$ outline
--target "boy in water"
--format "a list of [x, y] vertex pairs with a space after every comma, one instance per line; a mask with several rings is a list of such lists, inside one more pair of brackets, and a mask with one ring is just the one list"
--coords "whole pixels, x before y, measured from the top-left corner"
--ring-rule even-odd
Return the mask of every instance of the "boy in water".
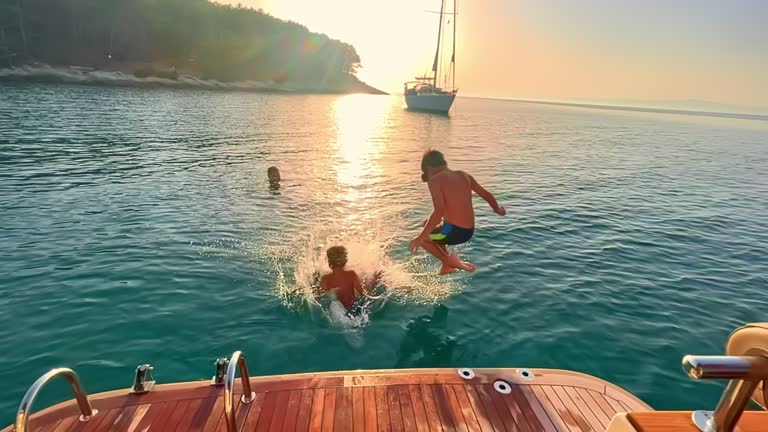
[[476, 193], [486, 201], [496, 213], [502, 216], [506, 215], [506, 210], [497, 203], [493, 195], [478, 184], [472, 176], [462, 171], [454, 171], [449, 169], [442, 153], [435, 150], [428, 150], [423, 156], [421, 164], [422, 180], [428, 183], [434, 209], [420, 234], [410, 242], [410, 252], [415, 253], [421, 246], [442, 262], [440, 274], [453, 273], [459, 268], [472, 273], [476, 267], [469, 262], [462, 262], [454, 255], [448, 254], [447, 245], [456, 245], [469, 241], [474, 232], [474, 214], [472, 198], [472, 192]]
[[271, 189], [278, 189], [280, 186], [280, 182], [281, 178], [279, 170], [276, 166], [270, 166], [267, 171], [269, 183]]
[[331, 272], [322, 276], [320, 280], [321, 293], [325, 293], [331, 290], [336, 290], [336, 296], [346, 309], [349, 315], [359, 315], [364, 304], [364, 297], [361, 295], [370, 293], [380, 278], [381, 272], [376, 272], [370, 281], [363, 285], [357, 273], [353, 270], [347, 270], [345, 267], [347, 263], [347, 249], [343, 246], [336, 246], [328, 248], [326, 253], [328, 262]]

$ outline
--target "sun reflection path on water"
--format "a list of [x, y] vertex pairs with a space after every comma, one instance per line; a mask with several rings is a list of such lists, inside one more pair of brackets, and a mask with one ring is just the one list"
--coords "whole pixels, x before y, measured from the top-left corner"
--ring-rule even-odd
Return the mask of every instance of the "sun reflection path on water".
[[365, 201], [373, 198], [373, 183], [382, 173], [379, 158], [384, 142], [385, 131], [383, 127], [389, 105], [372, 102], [371, 97], [367, 95], [348, 95], [338, 99], [334, 105], [336, 140], [332, 147], [335, 154], [332, 169], [336, 174], [338, 184], [341, 194], [339, 198], [344, 204], [351, 205], [353, 211], [347, 212], [346, 219], [355, 220], [357, 208], [365, 207]]

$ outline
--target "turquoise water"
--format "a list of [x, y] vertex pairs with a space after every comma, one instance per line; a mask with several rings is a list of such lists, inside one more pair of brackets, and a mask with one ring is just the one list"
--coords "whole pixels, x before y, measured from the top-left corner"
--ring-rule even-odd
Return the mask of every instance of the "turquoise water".
[[[26, 388], [47, 369], [65, 364], [76, 369], [90, 392], [127, 387], [137, 363], [153, 363], [159, 382], [210, 378], [215, 358], [243, 349], [254, 374], [365, 368], [452, 366], [517, 366], [573, 369], [614, 381], [657, 408], [697, 408], [714, 406], [722, 384], [689, 382], [679, 367], [684, 353], [720, 354], [730, 330], [748, 321], [765, 321], [768, 307], [768, 127], [767, 122], [558, 107], [462, 98], [452, 119], [402, 111], [400, 99], [383, 96], [303, 96], [27, 85], [0, 87], [0, 347], [1, 414], [8, 424]], [[510, 214], [502, 219], [477, 199], [477, 236], [459, 252], [479, 267], [477, 273], [436, 277], [437, 263], [422, 254], [411, 257], [406, 246], [430, 210], [426, 188], [419, 178], [420, 153], [429, 146], [443, 150], [452, 166], [469, 171], [505, 205]], [[306, 295], [312, 272], [322, 268], [323, 247], [337, 243], [349, 245], [352, 265], [364, 274], [384, 267], [389, 297], [377, 303], [364, 326], [353, 328], [336, 320], [323, 299], [317, 304]], [[278, 164], [284, 179], [279, 190], [269, 189], [265, 168]], [[65, 396], [62, 386], [50, 390], [49, 400]]]

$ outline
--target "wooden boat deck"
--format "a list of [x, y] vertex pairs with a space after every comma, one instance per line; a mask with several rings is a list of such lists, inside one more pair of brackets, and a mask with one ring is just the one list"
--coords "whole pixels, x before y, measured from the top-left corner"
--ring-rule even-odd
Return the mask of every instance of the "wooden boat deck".
[[[650, 407], [629, 393], [614, 385], [590, 376], [562, 370], [532, 369], [533, 379], [526, 379], [514, 369], [475, 369], [475, 377], [468, 380], [459, 376], [456, 369], [418, 369], [340, 372], [291, 375], [251, 378], [256, 398], [250, 405], [239, 402], [241, 387], [236, 387], [236, 416], [241, 431], [516, 431], [524, 432], [547, 431], [604, 431], [615, 413], [651, 411]], [[223, 386], [212, 386], [207, 382], [156, 385], [154, 391], [141, 395], [132, 395], [126, 390], [91, 395], [90, 400], [99, 413], [88, 422], [77, 421], [77, 407], [70, 400], [32, 415], [28, 430], [62, 432], [128, 431], [133, 432], [162, 431], [226, 431], [224, 416]], [[492, 382], [501, 378], [511, 385], [511, 394], [503, 394], [495, 390]]]
[[[687, 411], [665, 411], [667, 412], [639, 413], [632, 413], [628, 414], [628, 418], [631, 425], [635, 428], [637, 432], [701, 432], [691, 421], [691, 412]], [[736, 432], [760, 432], [768, 429], [768, 412], [764, 411], [745, 411], [738, 423]]]

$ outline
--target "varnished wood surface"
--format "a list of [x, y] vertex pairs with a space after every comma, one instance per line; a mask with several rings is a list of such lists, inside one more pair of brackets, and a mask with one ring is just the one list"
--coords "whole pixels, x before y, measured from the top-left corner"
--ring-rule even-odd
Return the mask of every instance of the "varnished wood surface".
[[[534, 379], [523, 379], [515, 369], [475, 369], [475, 378], [467, 380], [459, 376], [456, 369], [417, 369], [411, 370], [352, 371], [251, 378], [251, 384], [257, 398], [249, 404], [240, 403], [241, 387], [236, 385], [236, 416], [238, 425], [245, 431], [432, 431], [504, 431], [509, 432], [604, 431], [614, 414], [629, 411], [649, 411], [650, 407], [621, 388], [596, 378], [568, 371], [533, 369]], [[124, 390], [93, 395], [89, 398], [99, 413], [89, 422], [78, 422], [76, 405], [69, 401], [32, 415], [29, 431], [78, 432], [225, 431], [223, 387], [210, 385], [206, 382], [157, 385], [154, 390], [144, 395], [131, 395]], [[499, 379], [506, 381], [512, 388], [511, 394], [503, 394], [494, 389], [493, 382]]]
[[[630, 422], [638, 432], [701, 432], [692, 422], [692, 413], [689, 411], [661, 411], [660, 412], [630, 413], [628, 416]], [[768, 412], [764, 411], [745, 411], [737, 424], [737, 431], [744, 432], [763, 432], [768, 431]]]

